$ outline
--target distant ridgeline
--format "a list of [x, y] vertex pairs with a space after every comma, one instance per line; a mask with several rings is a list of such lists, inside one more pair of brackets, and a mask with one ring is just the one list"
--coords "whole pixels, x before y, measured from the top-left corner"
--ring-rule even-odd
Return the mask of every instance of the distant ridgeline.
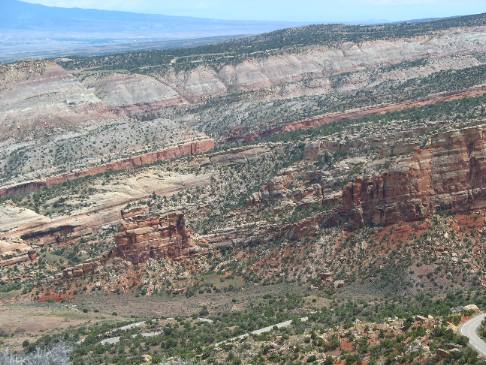
[[296, 28], [283, 29], [260, 35], [236, 39], [220, 43], [207, 45], [191, 48], [184, 48], [156, 51], [145, 51], [116, 54], [110, 56], [76, 57], [67, 62], [58, 62], [65, 68], [73, 69], [91, 67], [98, 67], [104, 69], [134, 69], [146, 66], [159, 66], [189, 68], [196, 67], [203, 62], [221, 64], [237, 63], [250, 56], [255, 57], [278, 53], [283, 50], [314, 45], [335, 46], [345, 42], [359, 42], [387, 39], [394, 39], [424, 35], [431, 32], [445, 30], [458, 27], [486, 26], [486, 13], [483, 14], [448, 18], [436, 20], [407, 22], [377, 25], [344, 25], [340, 24], [320, 25], [313, 25]]

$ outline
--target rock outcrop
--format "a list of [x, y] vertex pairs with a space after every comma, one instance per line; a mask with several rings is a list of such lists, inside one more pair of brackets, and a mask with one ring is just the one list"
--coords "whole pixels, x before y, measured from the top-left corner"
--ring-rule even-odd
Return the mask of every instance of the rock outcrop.
[[142, 263], [150, 259], [170, 259], [175, 260], [181, 258], [190, 254], [193, 247], [190, 232], [186, 229], [185, 218], [183, 213], [176, 211], [163, 213], [154, 208], [147, 205], [147, 206], [133, 208], [122, 211], [122, 221], [120, 230], [115, 239], [117, 244], [114, 254], [135, 264]]
[[4, 267], [11, 266], [34, 259], [36, 255], [34, 250], [29, 246], [22, 241], [13, 241], [2, 239], [0, 239], [0, 267]]
[[59, 280], [65, 279], [69, 279], [83, 277], [88, 274], [94, 272], [104, 264], [107, 258], [105, 258], [98, 260], [94, 260], [77, 265], [73, 267], [67, 268], [62, 271], [62, 273], [58, 273], [55, 278]]
[[98, 166], [84, 169], [78, 171], [49, 178], [44, 181], [40, 181], [28, 182], [13, 186], [5, 187], [0, 189], [0, 197], [20, 195], [37, 191], [43, 188], [48, 188], [85, 177], [94, 176], [108, 172], [122, 171], [153, 164], [157, 162], [196, 155], [212, 151], [215, 147], [215, 143], [213, 139], [203, 139], [189, 142], [162, 150], [144, 154]]
[[343, 193], [343, 209], [354, 225], [387, 225], [402, 221], [413, 221], [423, 219], [436, 212], [460, 213], [486, 208], [486, 126], [481, 126], [462, 130], [442, 133], [433, 137], [429, 146], [416, 151], [411, 158], [398, 163], [395, 169], [378, 176], [360, 178], [345, 187]]
[[317, 128], [334, 123], [360, 119], [367, 117], [418, 108], [452, 101], [481, 96], [486, 93], [486, 87], [480, 86], [468, 90], [435, 95], [415, 101], [410, 101], [367, 107], [341, 112], [331, 113], [315, 117], [278, 126], [268, 129], [246, 134], [240, 129], [236, 129], [233, 134], [228, 139], [228, 141], [241, 141], [250, 142], [259, 139], [282, 133], [286, 133]]

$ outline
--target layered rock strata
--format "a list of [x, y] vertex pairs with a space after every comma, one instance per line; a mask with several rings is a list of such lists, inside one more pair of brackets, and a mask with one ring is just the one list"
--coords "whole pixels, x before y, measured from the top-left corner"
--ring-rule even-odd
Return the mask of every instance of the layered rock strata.
[[131, 169], [152, 164], [163, 161], [196, 155], [212, 151], [215, 147], [215, 143], [213, 139], [204, 139], [185, 143], [158, 151], [144, 154], [98, 166], [85, 169], [62, 175], [51, 177], [42, 181], [27, 182], [13, 186], [5, 187], [0, 189], [0, 197], [20, 195], [37, 191], [44, 188], [48, 188], [85, 177], [94, 176], [108, 172], [113, 172]]
[[486, 125], [462, 130], [441, 133], [433, 137], [428, 147], [416, 150], [410, 158], [399, 162], [393, 170], [378, 176], [360, 178], [345, 187], [343, 193], [343, 209], [354, 225], [387, 225], [402, 221], [410, 221], [421, 220], [437, 212], [461, 213], [486, 208]]
[[17, 241], [12, 241], [4, 239], [0, 239], [0, 267], [12, 266], [20, 263], [29, 261], [35, 258], [36, 254], [34, 250], [23, 242], [21, 240]]
[[242, 130], [235, 130], [233, 134], [226, 140], [231, 141], [241, 141], [250, 142], [259, 139], [282, 133], [286, 133], [317, 128], [334, 123], [356, 120], [367, 117], [408, 110], [452, 101], [481, 96], [486, 93], [486, 87], [481, 86], [467, 90], [440, 94], [414, 101], [408, 101], [374, 106], [355, 109], [343, 112], [331, 113], [303, 120], [276, 126], [272, 128], [248, 134], [242, 134]]
[[136, 264], [142, 263], [150, 259], [170, 259], [174, 260], [189, 255], [193, 247], [190, 232], [186, 229], [185, 218], [183, 213], [177, 211], [162, 213], [147, 206], [145, 207], [126, 210], [122, 211], [122, 221], [120, 231], [115, 238], [116, 244], [115, 255]]

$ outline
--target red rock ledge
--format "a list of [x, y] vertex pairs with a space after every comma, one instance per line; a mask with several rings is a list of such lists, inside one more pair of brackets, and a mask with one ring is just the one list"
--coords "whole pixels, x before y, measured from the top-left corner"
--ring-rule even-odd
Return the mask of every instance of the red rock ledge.
[[108, 172], [122, 171], [153, 164], [157, 162], [170, 160], [209, 152], [214, 149], [215, 143], [213, 139], [203, 139], [186, 143], [154, 152], [152, 152], [113, 162], [99, 166], [88, 168], [70, 173], [48, 178], [46, 180], [27, 182], [8, 187], [0, 188], [0, 197], [6, 197], [26, 194], [34, 192], [44, 188], [48, 188], [85, 177], [94, 176]]

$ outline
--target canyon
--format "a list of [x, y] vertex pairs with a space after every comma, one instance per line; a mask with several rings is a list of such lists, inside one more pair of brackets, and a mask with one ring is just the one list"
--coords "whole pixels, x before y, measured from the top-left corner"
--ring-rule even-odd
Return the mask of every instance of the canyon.
[[[169, 357], [219, 364], [295, 361], [301, 363], [353, 363], [361, 353], [363, 363], [394, 363], [395, 359], [408, 363], [475, 363], [463, 340], [454, 331], [467, 315], [457, 308], [473, 298], [484, 308], [486, 281], [486, 15], [371, 26], [322, 25], [287, 30], [193, 48], [142, 51], [86, 57], [77, 56], [0, 65], [0, 308], [61, 308], [58, 315], [76, 319], [71, 332], [58, 334], [72, 345], [80, 364], [132, 361], [142, 364], [147, 354], [157, 363]], [[0, 343], [30, 349], [59, 336], [55, 330], [30, 335], [9, 325], [8, 336], [0, 335]], [[410, 336], [388, 356], [381, 335]], [[240, 345], [227, 340], [259, 329], [272, 328], [263, 339], [250, 337]], [[290, 323], [285, 333], [273, 329], [273, 323]], [[355, 344], [351, 336], [357, 333], [371, 342]], [[121, 328], [137, 321], [144, 330], [131, 327], [125, 335]], [[307, 318], [301, 323], [287, 322], [292, 318]], [[117, 346], [102, 341], [119, 338]], [[215, 344], [224, 343], [224, 353]]]
[[[0, 66], [0, 183], [2, 187], [37, 181], [100, 165], [106, 165], [107, 161], [118, 161], [202, 139], [213, 139], [219, 143], [246, 143], [278, 134], [407, 109], [482, 95], [484, 91], [480, 78], [470, 79], [459, 74], [482, 72], [483, 62], [480, 55], [485, 43], [483, 24], [475, 27], [459, 26], [433, 32], [425, 43], [426, 36], [418, 34], [400, 38], [387, 38], [325, 45], [313, 44], [294, 49], [278, 49], [267, 52], [258, 52], [252, 57], [233, 60], [234, 53], [204, 53], [201, 49], [191, 56], [177, 56], [177, 52], [156, 54], [146, 53], [87, 58], [75, 57], [44, 61], [26, 61]], [[462, 78], [459, 83], [451, 82], [452, 89], [444, 82], [437, 82], [439, 77], [456, 77]], [[427, 80], [426, 87], [414, 84], [420, 78]], [[162, 63], [152, 64], [159, 56]]]

